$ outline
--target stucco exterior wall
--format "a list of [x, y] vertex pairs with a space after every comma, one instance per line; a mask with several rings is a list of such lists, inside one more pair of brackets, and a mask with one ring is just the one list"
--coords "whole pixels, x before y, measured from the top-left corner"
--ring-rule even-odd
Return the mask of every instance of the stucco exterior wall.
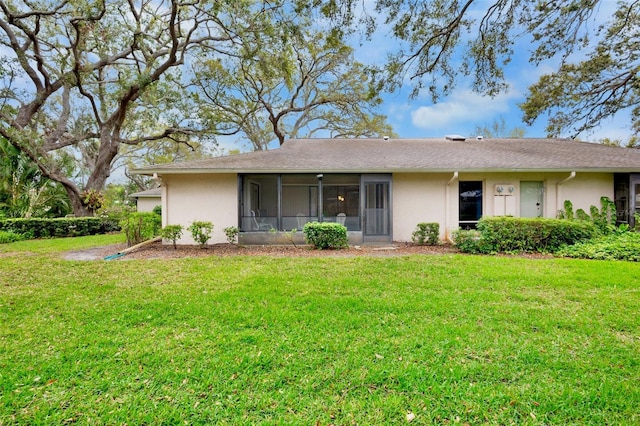
[[187, 175], [173, 175], [163, 177], [163, 185], [162, 226], [177, 224], [184, 226], [183, 235], [178, 244], [195, 244], [190, 233], [186, 228], [196, 221], [209, 221], [213, 223], [214, 230], [209, 244], [223, 243], [227, 242], [223, 229], [230, 226], [238, 226], [238, 217], [237, 174], [218, 174], [204, 175], [191, 174]]
[[[563, 208], [564, 200], [570, 200], [575, 210], [581, 208], [588, 212], [591, 205], [600, 206], [600, 197], [606, 196], [613, 200], [614, 194], [613, 173], [577, 173], [572, 178], [570, 173], [460, 173], [454, 179], [454, 174], [404, 173], [393, 174], [393, 241], [411, 241], [411, 235], [419, 222], [438, 222], [440, 226], [440, 238], [445, 239], [451, 236], [452, 232], [459, 227], [459, 181], [481, 181], [483, 185], [483, 200], [482, 208], [483, 216], [493, 216], [497, 212], [505, 211], [513, 216], [520, 217], [520, 206], [521, 200], [520, 183], [524, 181], [538, 181], [543, 183], [544, 192], [543, 196], [542, 217], [556, 218], [558, 210]], [[513, 186], [514, 190], [509, 199], [504, 196], [496, 196], [496, 185]]]
[[[440, 224], [440, 238], [443, 239], [445, 235], [446, 207], [446, 184], [453, 174], [438, 174], [418, 173], [406, 174], [393, 174], [393, 241], [411, 241], [411, 236], [418, 223], [425, 222], [436, 222]], [[457, 184], [454, 182], [455, 189], [457, 195]]]
[[136, 204], [138, 212], [152, 212], [155, 207], [161, 205], [161, 197], [138, 197]]
[[[591, 205], [600, 206], [600, 198], [605, 195], [613, 200], [614, 186], [612, 173], [578, 173], [573, 177], [568, 173], [460, 173], [456, 176], [452, 173], [397, 173], [393, 175], [392, 193], [393, 241], [411, 241], [411, 235], [419, 222], [436, 222], [440, 224], [440, 239], [450, 238], [452, 232], [459, 227], [459, 181], [481, 181], [483, 189], [482, 206], [483, 216], [492, 216], [501, 211], [506, 208], [495, 204], [508, 202], [507, 213], [520, 218], [520, 186], [523, 181], [541, 181], [544, 189], [543, 197], [542, 216], [551, 218], [556, 217], [558, 210], [562, 208], [565, 200], [571, 200], [575, 211], [581, 208], [588, 212]], [[238, 226], [238, 183], [236, 174], [222, 174], [194, 175], [167, 175], [163, 179], [163, 193], [162, 204], [163, 226], [180, 223], [185, 229], [179, 244], [195, 244], [186, 228], [194, 221], [211, 221], [214, 225], [213, 236], [209, 243], [214, 244], [227, 242], [223, 229], [229, 226]], [[495, 190], [496, 185], [512, 186], [514, 189], [508, 200], [497, 196]]]

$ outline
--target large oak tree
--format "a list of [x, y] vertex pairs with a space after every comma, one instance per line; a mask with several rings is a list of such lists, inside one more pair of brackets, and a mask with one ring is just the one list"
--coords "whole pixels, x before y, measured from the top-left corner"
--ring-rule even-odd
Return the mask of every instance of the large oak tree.
[[266, 149], [274, 140], [280, 145], [287, 139], [315, 137], [369, 137], [394, 136], [393, 129], [386, 122], [386, 117], [376, 113], [374, 108], [383, 101], [372, 87], [364, 66], [353, 59], [353, 48], [348, 46], [332, 31], [323, 31], [303, 16], [280, 12], [270, 20], [275, 24], [270, 31], [257, 32], [251, 31], [237, 32], [238, 55], [224, 58], [206, 57], [194, 64], [195, 81], [202, 111], [218, 134], [241, 134], [249, 140], [254, 150]]
[[[161, 113], [180, 107], [179, 103], [184, 96], [169, 98], [163, 97], [163, 85], [174, 87], [181, 84], [178, 67], [182, 66], [190, 55], [205, 49], [223, 54], [229, 51], [234, 39], [232, 25], [250, 25], [232, 21], [237, 9], [245, 16], [260, 16], [264, 8], [245, 2], [232, 2], [164, 0], [159, 1], [107, 0], [93, 2], [84, 0], [24, 1], [0, 1], [0, 42], [2, 49], [0, 100], [0, 134], [38, 166], [44, 176], [63, 185], [68, 194], [76, 215], [91, 214], [82, 194], [102, 189], [122, 145], [135, 145], [148, 141], [172, 139], [182, 141], [177, 135], [191, 134], [198, 131], [197, 121], [184, 114], [177, 114], [174, 121]], [[91, 171], [82, 186], [64, 173], [57, 163], [55, 153], [61, 150], [76, 152], [91, 152]], [[153, 121], [153, 133], [144, 126]]]

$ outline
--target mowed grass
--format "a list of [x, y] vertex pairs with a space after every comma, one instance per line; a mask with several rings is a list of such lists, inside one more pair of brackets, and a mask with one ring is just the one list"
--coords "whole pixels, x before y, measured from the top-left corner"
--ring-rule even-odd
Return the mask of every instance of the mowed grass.
[[380, 424], [447, 424], [639, 424], [640, 416], [640, 267], [637, 263], [451, 255], [357, 258], [268, 258], [252, 257], [78, 262], [63, 260], [57, 251], [115, 242], [103, 236], [78, 239], [24, 242], [1, 246], [0, 263], [0, 425], [21, 424]]

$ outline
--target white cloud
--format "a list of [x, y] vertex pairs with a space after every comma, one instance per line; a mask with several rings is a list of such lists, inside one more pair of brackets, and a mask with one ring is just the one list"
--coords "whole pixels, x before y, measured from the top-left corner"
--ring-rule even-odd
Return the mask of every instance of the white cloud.
[[457, 91], [442, 102], [427, 106], [421, 106], [411, 112], [411, 121], [414, 126], [421, 129], [430, 130], [449, 128], [453, 131], [457, 128], [471, 124], [477, 124], [491, 120], [495, 116], [508, 113], [512, 110], [514, 101], [522, 95], [511, 91], [493, 98], [467, 91]]

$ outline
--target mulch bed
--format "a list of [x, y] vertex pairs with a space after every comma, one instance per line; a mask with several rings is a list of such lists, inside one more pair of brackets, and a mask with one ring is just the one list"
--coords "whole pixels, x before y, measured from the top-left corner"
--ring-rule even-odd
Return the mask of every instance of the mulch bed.
[[[397, 243], [380, 246], [351, 246], [345, 249], [335, 250], [317, 250], [307, 246], [239, 246], [228, 244], [219, 244], [207, 246], [203, 248], [196, 246], [178, 246], [176, 250], [170, 245], [164, 245], [160, 242], [155, 242], [112, 260], [149, 259], [168, 259], [216, 256], [220, 257], [237, 256], [301, 257], [344, 257], [367, 256], [397, 256], [415, 254], [423, 254], [428, 255], [454, 253], [459, 253], [457, 249], [448, 244], [435, 246], [420, 246], [409, 243]], [[64, 257], [70, 260], [100, 260], [107, 256], [115, 254], [127, 247], [124, 243], [110, 246], [96, 248], [88, 250], [66, 253]]]

